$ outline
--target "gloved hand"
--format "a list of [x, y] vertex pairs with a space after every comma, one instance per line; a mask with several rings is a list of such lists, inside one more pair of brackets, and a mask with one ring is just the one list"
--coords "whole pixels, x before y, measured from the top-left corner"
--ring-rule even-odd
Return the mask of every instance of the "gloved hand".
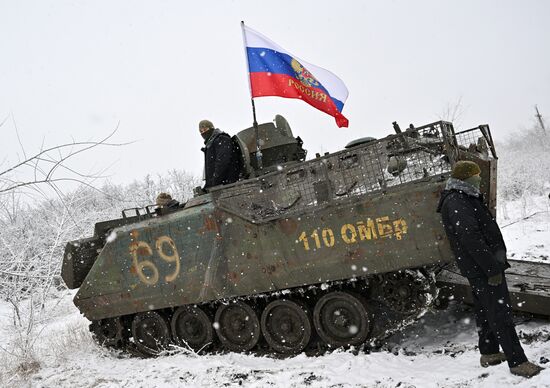
[[499, 275], [495, 275], [488, 278], [488, 284], [491, 286], [497, 286], [501, 284], [503, 279], [503, 277], [502, 273], [497, 274]]

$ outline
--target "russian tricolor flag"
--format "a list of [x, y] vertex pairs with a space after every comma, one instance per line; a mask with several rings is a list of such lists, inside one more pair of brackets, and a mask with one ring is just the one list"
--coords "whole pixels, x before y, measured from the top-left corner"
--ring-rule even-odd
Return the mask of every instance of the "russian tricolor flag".
[[261, 34], [242, 24], [244, 41], [248, 62], [252, 98], [267, 96], [278, 96], [288, 98], [298, 98], [303, 100], [318, 109], [334, 117], [338, 127], [348, 127], [348, 121], [341, 113], [348, 95], [348, 91], [342, 80], [329, 71], [301, 60], [288, 52]]

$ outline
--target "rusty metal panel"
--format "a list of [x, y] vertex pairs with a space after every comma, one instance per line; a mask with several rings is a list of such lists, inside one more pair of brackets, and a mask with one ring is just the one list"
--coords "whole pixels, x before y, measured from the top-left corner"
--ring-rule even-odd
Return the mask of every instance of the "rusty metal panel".
[[202, 298], [213, 299], [218, 297], [215, 280], [212, 276], [214, 265], [219, 259], [216, 241], [219, 233], [217, 221], [213, 214], [213, 208], [211, 204], [191, 208], [184, 212], [176, 212], [167, 216], [149, 220], [115, 229], [116, 238], [106, 244], [75, 298], [77, 306], [91, 303], [94, 308], [85, 314], [91, 319], [100, 319], [107, 316], [123, 315], [131, 313], [193, 302]]

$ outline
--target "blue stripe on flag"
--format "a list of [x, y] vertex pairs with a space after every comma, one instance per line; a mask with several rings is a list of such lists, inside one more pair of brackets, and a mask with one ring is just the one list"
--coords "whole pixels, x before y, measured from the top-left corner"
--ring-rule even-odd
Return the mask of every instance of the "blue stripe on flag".
[[[285, 74], [293, 78], [297, 77], [291, 65], [292, 57], [289, 55], [271, 49], [263, 48], [257, 48], [247, 47], [247, 52], [250, 72], [268, 72], [274, 74]], [[342, 111], [344, 104], [340, 101], [332, 97], [328, 91], [320, 84], [318, 88], [328, 95], [334, 103], [339, 112]]]

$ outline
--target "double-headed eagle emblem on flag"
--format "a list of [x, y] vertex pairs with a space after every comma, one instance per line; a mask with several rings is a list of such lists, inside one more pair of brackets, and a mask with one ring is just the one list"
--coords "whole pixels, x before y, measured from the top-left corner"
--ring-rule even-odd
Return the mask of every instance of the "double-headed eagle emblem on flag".
[[292, 57], [291, 66], [295, 73], [295, 77], [305, 86], [310, 87], [315, 87], [319, 86], [319, 83], [311, 73], [305, 68], [294, 58]]

